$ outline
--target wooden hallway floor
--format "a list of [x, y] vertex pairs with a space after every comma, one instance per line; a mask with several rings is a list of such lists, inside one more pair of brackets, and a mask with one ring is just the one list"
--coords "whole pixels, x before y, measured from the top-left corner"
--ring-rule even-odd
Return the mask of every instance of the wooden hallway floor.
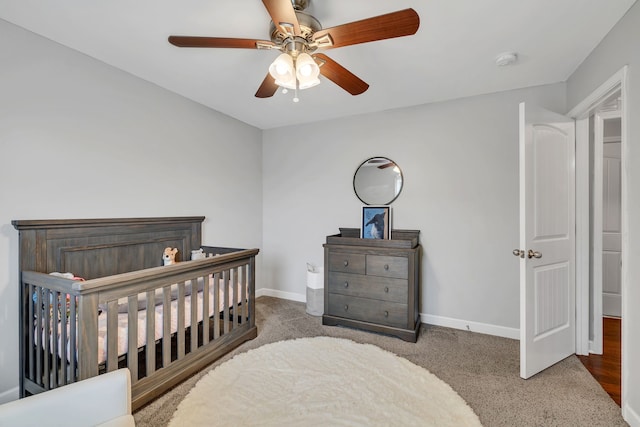
[[598, 355], [578, 356], [582, 363], [618, 405], [621, 406], [621, 319], [605, 317], [603, 320], [603, 355]]

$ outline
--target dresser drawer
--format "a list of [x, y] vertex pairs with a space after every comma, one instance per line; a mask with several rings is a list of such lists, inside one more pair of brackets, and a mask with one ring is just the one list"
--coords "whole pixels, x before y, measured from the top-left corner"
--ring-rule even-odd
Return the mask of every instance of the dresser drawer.
[[408, 258], [403, 257], [372, 255], [368, 255], [366, 259], [366, 274], [374, 276], [389, 277], [403, 279], [408, 279]]
[[393, 302], [383, 301], [344, 295], [329, 293], [328, 314], [340, 317], [383, 325], [403, 328], [407, 328], [407, 305]]
[[365, 274], [365, 262], [366, 256], [363, 254], [341, 253], [329, 253], [329, 271], [345, 272], [359, 274]]
[[366, 276], [346, 273], [334, 272], [330, 272], [328, 284], [329, 288], [327, 292], [353, 296], [402, 303], [406, 303], [408, 296], [408, 284], [407, 280], [401, 279], [386, 278], [373, 276]]

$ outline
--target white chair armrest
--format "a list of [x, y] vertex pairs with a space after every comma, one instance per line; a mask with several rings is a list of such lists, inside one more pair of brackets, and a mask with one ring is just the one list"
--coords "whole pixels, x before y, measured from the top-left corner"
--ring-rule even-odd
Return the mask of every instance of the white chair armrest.
[[41, 425], [67, 427], [75, 426], [79, 427], [92, 426], [113, 422], [117, 425], [135, 425], [131, 416], [131, 383], [129, 370], [125, 368], [91, 378], [5, 404], [0, 406], [0, 425], [15, 426], [37, 426]]

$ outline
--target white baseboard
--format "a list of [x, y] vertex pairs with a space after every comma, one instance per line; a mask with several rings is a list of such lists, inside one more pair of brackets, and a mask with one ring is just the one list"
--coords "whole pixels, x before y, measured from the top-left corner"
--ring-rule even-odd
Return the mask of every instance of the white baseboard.
[[[496, 336], [519, 340], [519, 329], [515, 328], [511, 328], [476, 322], [439, 316], [425, 314], [421, 314], [421, 322], [423, 323], [447, 327], [455, 329], [464, 330]], [[265, 288], [256, 290], [256, 297], [267, 296], [300, 302], [306, 302], [306, 294], [291, 293], [273, 289]]]
[[495, 336], [519, 340], [520, 336], [519, 328], [511, 328], [489, 324], [476, 322], [465, 320], [426, 314], [421, 314], [421, 319], [422, 323], [462, 330], [465, 330]]
[[13, 401], [18, 399], [19, 397], [19, 387], [16, 387], [2, 393], [0, 393], [0, 404], [1, 404]]
[[632, 427], [640, 427], [640, 414], [632, 409], [629, 405], [625, 404], [622, 411], [624, 420]]
[[273, 289], [264, 288], [256, 290], [256, 297], [264, 296], [268, 296], [282, 299], [295, 301], [300, 302], [306, 302], [306, 294], [302, 294], [287, 292]]

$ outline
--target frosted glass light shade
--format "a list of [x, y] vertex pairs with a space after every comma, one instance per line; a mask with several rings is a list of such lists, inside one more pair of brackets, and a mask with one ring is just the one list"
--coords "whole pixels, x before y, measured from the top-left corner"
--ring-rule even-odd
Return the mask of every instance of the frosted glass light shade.
[[296, 82], [295, 71], [292, 57], [288, 54], [284, 53], [277, 57], [275, 61], [270, 65], [269, 70], [270, 75], [275, 79], [275, 83], [280, 86], [291, 89], [296, 89]]
[[312, 87], [320, 83], [319, 77], [319, 67], [310, 55], [306, 53], [302, 53], [297, 57], [296, 64], [296, 77], [297, 77], [300, 89], [304, 89]]

